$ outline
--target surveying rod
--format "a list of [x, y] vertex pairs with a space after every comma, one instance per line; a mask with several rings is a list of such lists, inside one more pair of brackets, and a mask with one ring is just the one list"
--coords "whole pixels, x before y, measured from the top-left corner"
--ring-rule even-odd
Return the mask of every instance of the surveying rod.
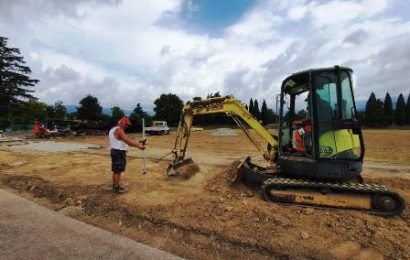
[[[146, 163], [146, 159], [145, 150], [146, 149], [142, 150], [143, 156], [143, 169], [144, 181], [143, 179], [144, 185], [144, 190], [146, 193], [147, 189], [147, 180]], [[145, 136], [145, 118], [142, 118], [142, 135], [143, 143], [144, 145], [146, 141]]]

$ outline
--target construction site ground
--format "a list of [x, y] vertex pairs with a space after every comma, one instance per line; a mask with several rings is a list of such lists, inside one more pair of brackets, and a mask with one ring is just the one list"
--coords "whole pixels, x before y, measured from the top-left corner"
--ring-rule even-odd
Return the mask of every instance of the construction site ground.
[[[167, 177], [164, 172], [170, 160], [169, 156], [158, 162], [159, 158], [169, 152], [175, 142], [175, 133], [162, 136], [148, 136], [146, 187], [144, 192], [144, 182], [142, 152], [133, 148], [129, 149], [127, 167], [123, 180], [129, 192], [118, 197], [111, 194], [111, 166], [107, 136], [89, 136], [30, 141], [31, 148], [22, 143], [0, 143], [0, 184], [7, 189], [68, 216], [186, 258], [199, 259], [262, 259], [266, 258], [289, 259], [301, 258], [318, 259], [410, 259], [410, 151], [410, 130], [364, 130], [366, 153], [363, 175], [365, 182], [381, 184], [400, 193], [407, 201], [405, 210], [400, 217], [380, 217], [353, 210], [338, 210], [285, 206], [268, 203], [262, 200], [257, 189], [250, 188], [241, 183], [230, 185], [229, 181], [234, 173], [239, 161], [249, 155], [257, 162], [264, 162], [252, 144], [237, 130], [215, 135], [215, 129], [192, 133], [189, 145], [189, 154], [202, 170], [188, 179]], [[131, 138], [140, 138], [138, 134], [131, 134]]]

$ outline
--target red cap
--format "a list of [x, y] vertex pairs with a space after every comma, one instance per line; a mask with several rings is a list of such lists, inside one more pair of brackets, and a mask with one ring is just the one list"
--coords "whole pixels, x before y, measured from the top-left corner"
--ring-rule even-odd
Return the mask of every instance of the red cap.
[[125, 124], [132, 125], [128, 117], [125, 117], [121, 118], [118, 122], [118, 124]]

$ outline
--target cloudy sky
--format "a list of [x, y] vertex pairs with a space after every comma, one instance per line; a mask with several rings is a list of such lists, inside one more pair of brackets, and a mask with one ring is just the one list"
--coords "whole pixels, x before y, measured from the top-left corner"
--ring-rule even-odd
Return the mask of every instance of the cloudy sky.
[[282, 79], [293, 72], [313, 67], [324, 67], [339, 64], [349, 66], [355, 71], [357, 77], [356, 98], [365, 101], [372, 90], [381, 98], [388, 90], [394, 97], [403, 92], [407, 97], [410, 87], [410, 0], [337, 0], [333, 1], [317, 0], [313, 1], [303, 0], [149, 0], [0, 0], [0, 35], [9, 38], [9, 45], [20, 48], [35, 77], [41, 80], [36, 89], [36, 96], [47, 104], [61, 99], [65, 104], [75, 104], [88, 93], [97, 96], [104, 107], [118, 106], [129, 109], [140, 103], [148, 110], [152, 109], [154, 100], [162, 93], [176, 93], [185, 101], [195, 96], [203, 96], [218, 91], [223, 94], [233, 94], [247, 103], [250, 97], [265, 98], [272, 108]]

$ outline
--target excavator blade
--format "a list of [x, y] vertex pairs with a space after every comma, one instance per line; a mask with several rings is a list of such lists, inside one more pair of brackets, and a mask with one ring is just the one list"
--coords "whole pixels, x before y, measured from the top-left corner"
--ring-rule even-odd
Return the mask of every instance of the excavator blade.
[[183, 160], [169, 164], [167, 171], [167, 175], [170, 176], [176, 176], [180, 177], [184, 179], [188, 179], [190, 178], [198, 172], [200, 171], [199, 165], [195, 163], [191, 158], [188, 158]]

